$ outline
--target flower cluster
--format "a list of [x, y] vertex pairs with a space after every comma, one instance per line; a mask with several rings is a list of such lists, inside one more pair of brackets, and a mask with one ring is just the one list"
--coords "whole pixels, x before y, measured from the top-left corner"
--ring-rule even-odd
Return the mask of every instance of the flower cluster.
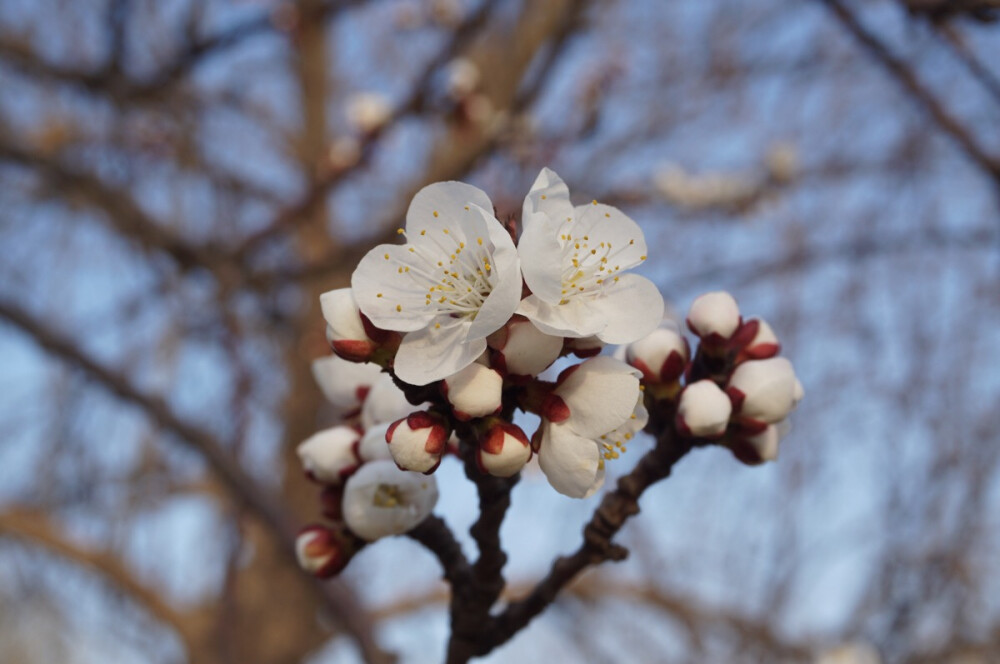
[[[297, 548], [304, 568], [321, 577], [338, 572], [364, 542], [409, 531], [429, 515], [438, 497], [433, 473], [448, 453], [462, 458], [469, 474], [515, 477], [534, 456], [550, 484], [567, 497], [586, 498], [603, 487], [606, 464], [619, 458], [652, 417], [668, 422], [678, 436], [727, 445], [741, 460], [752, 463], [774, 458], [787, 415], [802, 393], [788, 360], [777, 358], [778, 342], [769, 326], [761, 320], [743, 321], [733, 298], [724, 292], [704, 295], [693, 304], [687, 324], [702, 342], [694, 356], [677, 326], [663, 322], [664, 302], [654, 283], [630, 271], [648, 258], [645, 240], [638, 225], [617, 209], [594, 201], [574, 207], [565, 184], [553, 171], [543, 168], [524, 201], [519, 225], [500, 222], [486, 193], [459, 181], [430, 185], [415, 195], [399, 234], [405, 242], [376, 246], [360, 262], [348, 287], [322, 294], [321, 303], [333, 356], [314, 361], [314, 377], [344, 423], [313, 435], [298, 448], [307, 477], [323, 485], [323, 514], [332, 524], [306, 527]], [[515, 421], [516, 411], [536, 414], [541, 422], [530, 437]], [[560, 358], [565, 366], [553, 381], [543, 378]], [[602, 353], [606, 345], [620, 345], [614, 356]]]

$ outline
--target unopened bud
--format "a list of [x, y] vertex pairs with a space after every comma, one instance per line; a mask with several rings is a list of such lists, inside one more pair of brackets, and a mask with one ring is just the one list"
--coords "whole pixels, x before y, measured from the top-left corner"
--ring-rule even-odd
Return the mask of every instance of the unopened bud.
[[358, 448], [357, 454], [362, 462], [369, 462], [377, 460], [392, 460], [392, 458], [386, 438], [387, 432], [392, 423], [384, 423], [375, 426], [367, 430], [361, 438]]
[[295, 545], [298, 562], [302, 569], [320, 578], [328, 578], [340, 572], [346, 565], [349, 560], [346, 550], [341, 538], [335, 531], [320, 525], [309, 525], [298, 534]]
[[749, 338], [745, 346], [740, 353], [740, 359], [766, 359], [776, 356], [780, 351], [780, 342], [768, 323], [760, 318], [752, 318], [745, 322], [739, 336], [745, 336]]
[[359, 461], [356, 455], [356, 446], [361, 436], [355, 429], [345, 426], [338, 426], [316, 433], [298, 446], [297, 453], [304, 468], [308, 475], [317, 481], [329, 484], [339, 484], [358, 467]]
[[448, 64], [446, 73], [448, 94], [455, 100], [461, 99], [472, 93], [478, 87], [480, 80], [480, 71], [477, 65], [469, 59], [464, 57], [457, 57]]
[[518, 426], [503, 422], [498, 422], [489, 431], [482, 441], [478, 450], [477, 461], [481, 470], [491, 475], [499, 477], [511, 477], [520, 471], [531, 458], [532, 450], [530, 443], [526, 435]]
[[314, 359], [311, 366], [313, 376], [326, 398], [341, 413], [355, 413], [361, 406], [368, 394], [373, 383], [378, 379], [381, 368], [374, 364], [347, 361], [335, 355]]
[[754, 423], [774, 424], [786, 418], [803, 394], [801, 384], [796, 377], [791, 363], [786, 358], [776, 357], [768, 359], [747, 361], [737, 366], [731, 377], [726, 391], [732, 401], [734, 410], [745, 424], [750, 424], [752, 428], [763, 429], [763, 426], [752, 427]]
[[732, 411], [732, 406], [727, 395], [711, 380], [701, 380], [687, 386], [681, 394], [676, 415], [676, 424], [679, 431], [684, 435], [703, 438], [713, 438], [721, 436], [726, 430]]
[[502, 388], [503, 380], [498, 372], [479, 363], [474, 362], [456, 373], [444, 379], [442, 387], [446, 397], [452, 407], [456, 418], [463, 421], [496, 413], [502, 407]]
[[429, 474], [436, 469], [445, 450], [449, 432], [440, 419], [425, 411], [418, 411], [393, 423], [387, 430], [386, 437], [390, 453], [397, 466], [401, 469]]
[[385, 536], [405, 533], [419, 524], [432, 512], [438, 496], [435, 478], [403, 471], [390, 461], [374, 461], [363, 465], [348, 481], [344, 491], [343, 510], [344, 520], [348, 528], [359, 537], [369, 542]]
[[565, 348], [569, 350], [578, 357], [583, 358], [590, 358], [599, 355], [604, 346], [604, 342], [594, 336], [579, 338], [567, 338], [565, 341]]
[[322, 312], [327, 324], [327, 337], [334, 351], [343, 358], [355, 362], [362, 362], [368, 360], [377, 345], [367, 334], [360, 312], [350, 288], [342, 288], [323, 293], [320, 298]]
[[731, 294], [723, 291], [717, 291], [704, 294], [695, 299], [691, 306], [686, 322], [690, 330], [699, 337], [703, 343], [711, 347], [723, 346], [739, 329], [741, 322], [740, 312], [736, 301]]
[[361, 426], [365, 431], [379, 424], [389, 424], [423, 407], [410, 404], [405, 395], [397, 386], [389, 374], [382, 374], [374, 382], [363, 404], [361, 412]]
[[629, 345], [626, 350], [626, 359], [629, 364], [641, 371], [645, 382], [652, 384], [673, 382], [679, 379], [683, 373], [689, 358], [689, 349], [687, 341], [673, 323], [667, 326], [656, 329], [645, 337]]
[[488, 342], [495, 351], [494, 355], [497, 366], [508, 374], [516, 376], [537, 376], [550, 366], [561, 354], [563, 346], [563, 338], [545, 334], [526, 319], [515, 319], [489, 337]]
[[789, 429], [786, 419], [777, 424], [769, 424], [760, 432], [737, 437], [729, 446], [735, 457], [742, 462], [748, 465], [758, 465], [767, 461], [773, 461], [777, 459], [779, 450], [779, 443]]

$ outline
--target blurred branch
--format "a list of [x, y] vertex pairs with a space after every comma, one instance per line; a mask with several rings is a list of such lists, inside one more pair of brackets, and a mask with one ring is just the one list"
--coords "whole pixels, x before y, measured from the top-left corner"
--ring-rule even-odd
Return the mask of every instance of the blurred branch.
[[975, 54], [962, 39], [960, 34], [954, 26], [946, 24], [931, 24], [937, 32], [951, 48], [958, 59], [962, 61], [972, 74], [995, 100], [1000, 104], [1000, 80], [993, 71], [983, 64]]
[[827, 5], [840, 22], [861, 44], [866, 50], [890, 72], [914, 102], [926, 112], [940, 128], [956, 142], [966, 154], [996, 185], [1000, 187], [1000, 162], [991, 156], [979, 145], [965, 126], [951, 115], [929, 89], [924, 86], [905, 62], [892, 54], [885, 45], [863, 26], [854, 14], [842, 0], [819, 0]]
[[948, 19], [962, 14], [966, 14], [975, 19], [986, 22], [991, 22], [996, 19], [997, 12], [1000, 8], [1000, 0], [903, 0], [903, 3], [912, 14], [923, 14], [936, 21]]
[[198, 652], [199, 633], [192, 621], [193, 614], [182, 614], [161, 598], [162, 592], [140, 582], [125, 565], [123, 560], [109, 551], [88, 548], [69, 539], [53, 524], [46, 513], [17, 509], [11, 509], [0, 513], [0, 533], [21, 539], [44, 548], [69, 561], [94, 571], [119, 588], [132, 600], [145, 607], [155, 619], [172, 628], [184, 643], [187, 651], [192, 656]]
[[[125, 375], [102, 365], [71, 341], [53, 330], [42, 321], [16, 304], [0, 300], [0, 317], [29, 335], [35, 342], [55, 356], [82, 370], [85, 374], [125, 401], [139, 407], [158, 426], [176, 435], [182, 443], [202, 456], [227, 488], [231, 498], [251, 510], [269, 531], [288, 564], [297, 565], [294, 550], [296, 533], [291, 521], [271, 495], [248, 475], [226, 451], [222, 443], [210, 433], [181, 420], [162, 399], [144, 392]], [[331, 613], [354, 637], [370, 662], [387, 662], [392, 660], [376, 645], [370, 624], [353, 595], [343, 584], [310, 585], [321, 597]]]

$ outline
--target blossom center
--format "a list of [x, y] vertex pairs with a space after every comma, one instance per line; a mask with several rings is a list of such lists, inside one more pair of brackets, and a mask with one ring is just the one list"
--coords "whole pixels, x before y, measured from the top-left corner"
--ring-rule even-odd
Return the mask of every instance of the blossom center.
[[[607, 281], [616, 282], [620, 279], [617, 275], [624, 267], [615, 260], [628, 246], [634, 245], [635, 240], [631, 239], [614, 248], [610, 240], [603, 241], [591, 240], [588, 234], [576, 236], [567, 228], [567, 232], [559, 236], [562, 247], [561, 263], [563, 267], [561, 275], [561, 299], [559, 304], [567, 304], [572, 297], [595, 297], [601, 293]], [[630, 268], [632, 264], [625, 264], [625, 269]]]

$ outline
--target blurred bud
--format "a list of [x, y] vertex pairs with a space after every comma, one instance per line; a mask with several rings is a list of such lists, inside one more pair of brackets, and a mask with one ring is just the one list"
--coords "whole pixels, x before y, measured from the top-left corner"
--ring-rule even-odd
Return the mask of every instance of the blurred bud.
[[354, 129], [363, 134], [370, 134], [382, 128], [391, 118], [392, 111], [388, 100], [381, 94], [370, 92], [352, 94], [345, 103], [345, 114], [348, 122]]
[[390, 461], [374, 461], [364, 465], [348, 481], [345, 486], [343, 504], [344, 521], [350, 530], [363, 540], [372, 541], [385, 536], [402, 534], [417, 526], [431, 513], [438, 499], [437, 485], [434, 478], [403, 471]]
[[342, 136], [337, 138], [332, 142], [327, 151], [327, 160], [330, 167], [337, 172], [346, 170], [356, 165], [360, 159], [361, 155], [361, 146], [357, 138], [350, 136]]
[[436, 470], [446, 446], [450, 433], [441, 420], [425, 411], [418, 411], [391, 424], [385, 434], [391, 456], [395, 462], [401, 469], [429, 474]]
[[422, 409], [425, 406], [415, 406], [409, 403], [404, 394], [397, 386], [389, 374], [382, 374], [374, 382], [362, 406], [361, 415], [361, 426], [365, 431], [379, 424], [388, 424], [406, 416], [415, 411]]
[[643, 338], [628, 345], [625, 352], [626, 362], [641, 371], [645, 382], [652, 384], [678, 381], [681, 376], [689, 359], [689, 345], [674, 322], [670, 321], [663, 326], [655, 330]]
[[565, 348], [569, 350], [578, 357], [583, 358], [593, 357], [599, 355], [605, 344], [595, 336], [580, 338], [567, 338], [565, 341]]
[[521, 376], [537, 376], [550, 366], [561, 354], [564, 342], [562, 337], [551, 336], [542, 332], [529, 321], [522, 318], [516, 318], [488, 338], [489, 346], [495, 350], [494, 360], [499, 369], [510, 375]]
[[803, 389], [796, 376], [792, 365], [786, 358], [776, 357], [767, 359], [747, 361], [737, 366], [732, 375], [726, 390], [741, 421], [751, 429], [763, 430], [761, 423], [774, 424], [786, 418], [789, 413], [803, 396]]
[[363, 463], [379, 460], [392, 460], [386, 436], [391, 423], [386, 422], [375, 426], [367, 430], [361, 438], [357, 451], [357, 455]]
[[370, 357], [376, 346], [375, 342], [369, 337], [362, 321], [361, 314], [350, 288], [343, 288], [323, 293], [320, 298], [322, 312], [327, 324], [327, 337], [334, 351], [343, 358], [355, 362], [364, 362]]
[[510, 423], [498, 421], [491, 427], [479, 446], [477, 457], [478, 466], [484, 472], [497, 477], [511, 477], [520, 471], [531, 458], [532, 450], [530, 443], [525, 433], [517, 426]]
[[765, 165], [772, 180], [780, 184], [791, 182], [799, 172], [799, 160], [798, 153], [794, 145], [785, 142], [773, 145], [766, 156]]
[[350, 558], [340, 536], [332, 529], [319, 525], [310, 525], [301, 530], [296, 539], [295, 548], [299, 565], [304, 570], [320, 578], [329, 578], [340, 572], [346, 565]]
[[779, 450], [779, 444], [790, 428], [786, 419], [776, 424], [769, 424], [761, 432], [739, 435], [728, 445], [734, 456], [742, 462], [748, 465], [758, 465], [767, 461], [773, 461], [777, 459]]
[[342, 508], [343, 486], [336, 486], [328, 485], [322, 488], [320, 495], [321, 514], [329, 520], [338, 522], [342, 520]]
[[677, 429], [684, 435], [705, 438], [715, 438], [725, 433], [732, 411], [730, 400], [724, 392], [711, 380], [701, 380], [685, 387], [680, 396], [676, 418]]
[[349, 413], [357, 411], [361, 406], [369, 392], [372, 384], [377, 380], [381, 372], [380, 367], [374, 364], [351, 362], [334, 355], [316, 359], [310, 364], [314, 379], [326, 398], [338, 411]]
[[314, 480], [330, 484], [338, 484], [358, 467], [359, 461], [356, 455], [356, 446], [360, 439], [360, 435], [355, 429], [345, 426], [338, 426], [316, 433], [298, 446], [297, 453], [306, 473]]
[[476, 90], [480, 81], [480, 71], [477, 65], [466, 57], [457, 57], [448, 63], [446, 73], [446, 82], [448, 94], [455, 100], [459, 100], [469, 95]]
[[502, 405], [502, 377], [498, 372], [477, 362], [475, 362], [443, 380], [442, 391], [450, 404], [457, 419], [464, 421], [493, 414], [499, 411]]
[[767, 322], [759, 318], [752, 318], [744, 323], [739, 335], [750, 339], [740, 353], [740, 359], [768, 359], [780, 353], [780, 344], [774, 332]]
[[[881, 664], [882, 659], [877, 649], [873, 646], [864, 642], [855, 642], [842, 645], [825, 651], [819, 654], [814, 664]], [[970, 659], [968, 662], [977, 661], [987, 661]]]
[[695, 299], [691, 306], [687, 319], [687, 325], [690, 330], [699, 337], [704, 345], [711, 347], [719, 347], [724, 345], [737, 331], [740, 327], [741, 321], [740, 312], [736, 301], [730, 293], [722, 291], [717, 291], [704, 294]]

